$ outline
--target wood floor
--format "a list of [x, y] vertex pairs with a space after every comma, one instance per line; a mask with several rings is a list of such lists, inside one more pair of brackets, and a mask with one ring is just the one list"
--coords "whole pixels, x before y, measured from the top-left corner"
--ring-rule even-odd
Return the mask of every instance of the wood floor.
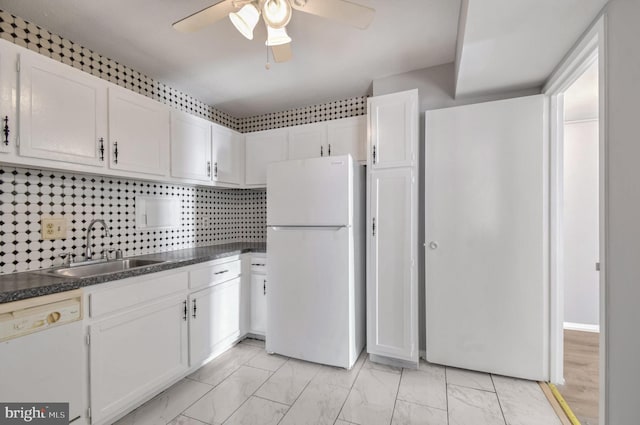
[[598, 380], [599, 354], [599, 333], [568, 330], [564, 330], [564, 369], [565, 385], [557, 386], [560, 392], [580, 421], [582, 425], [598, 425], [599, 384]]

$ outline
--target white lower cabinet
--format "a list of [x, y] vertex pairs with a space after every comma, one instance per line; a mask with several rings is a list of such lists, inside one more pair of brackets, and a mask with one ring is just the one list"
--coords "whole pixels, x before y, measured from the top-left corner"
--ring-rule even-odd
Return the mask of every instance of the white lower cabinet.
[[189, 357], [191, 366], [197, 366], [224, 350], [240, 336], [240, 305], [241, 277], [192, 293], [189, 297], [190, 311]]
[[267, 323], [266, 306], [267, 285], [266, 274], [252, 274], [251, 279], [251, 333], [264, 336], [266, 332]]
[[91, 423], [107, 423], [102, 421], [111, 417], [130, 407], [135, 400], [141, 400], [182, 376], [188, 369], [187, 337], [187, 318], [185, 314], [185, 298], [181, 295], [177, 295], [91, 324], [89, 328], [90, 342], [89, 356], [90, 360], [90, 389]]

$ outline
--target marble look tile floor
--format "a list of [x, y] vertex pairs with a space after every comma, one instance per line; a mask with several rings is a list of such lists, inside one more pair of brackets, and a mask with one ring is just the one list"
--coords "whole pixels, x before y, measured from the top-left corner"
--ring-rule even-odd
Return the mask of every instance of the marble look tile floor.
[[118, 425], [394, 425], [562, 425], [537, 384], [538, 383], [429, 364], [421, 360], [419, 370], [396, 368], [369, 362], [364, 352], [350, 371], [266, 354], [263, 341], [245, 340], [118, 421]]

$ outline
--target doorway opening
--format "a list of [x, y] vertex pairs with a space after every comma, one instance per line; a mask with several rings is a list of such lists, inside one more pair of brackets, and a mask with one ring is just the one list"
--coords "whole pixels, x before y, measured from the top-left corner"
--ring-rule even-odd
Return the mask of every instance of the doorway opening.
[[602, 17], [593, 26], [552, 77], [544, 92], [550, 96], [551, 126], [550, 151], [551, 155], [550, 278], [550, 379], [582, 425], [603, 425], [605, 416], [604, 400], [605, 286], [605, 227], [604, 206], [606, 201], [605, 166], [606, 145], [605, 140], [604, 77], [604, 23]]
[[564, 111], [562, 157], [562, 238], [564, 305], [563, 332], [564, 353], [563, 357], [564, 383], [558, 386], [559, 391], [582, 425], [598, 425], [599, 382], [598, 377], [599, 337], [599, 142], [598, 63], [597, 56], [584, 72], [564, 91]]

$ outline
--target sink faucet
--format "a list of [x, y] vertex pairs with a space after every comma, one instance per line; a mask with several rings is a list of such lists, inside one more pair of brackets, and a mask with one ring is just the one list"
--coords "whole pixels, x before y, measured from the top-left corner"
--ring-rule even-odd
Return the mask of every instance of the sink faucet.
[[106, 223], [103, 219], [93, 219], [90, 223], [87, 229], [86, 240], [85, 260], [91, 260], [93, 255], [91, 247], [91, 234], [93, 229], [96, 224], [101, 223], [105, 231], [106, 237], [110, 237], [109, 229]]

